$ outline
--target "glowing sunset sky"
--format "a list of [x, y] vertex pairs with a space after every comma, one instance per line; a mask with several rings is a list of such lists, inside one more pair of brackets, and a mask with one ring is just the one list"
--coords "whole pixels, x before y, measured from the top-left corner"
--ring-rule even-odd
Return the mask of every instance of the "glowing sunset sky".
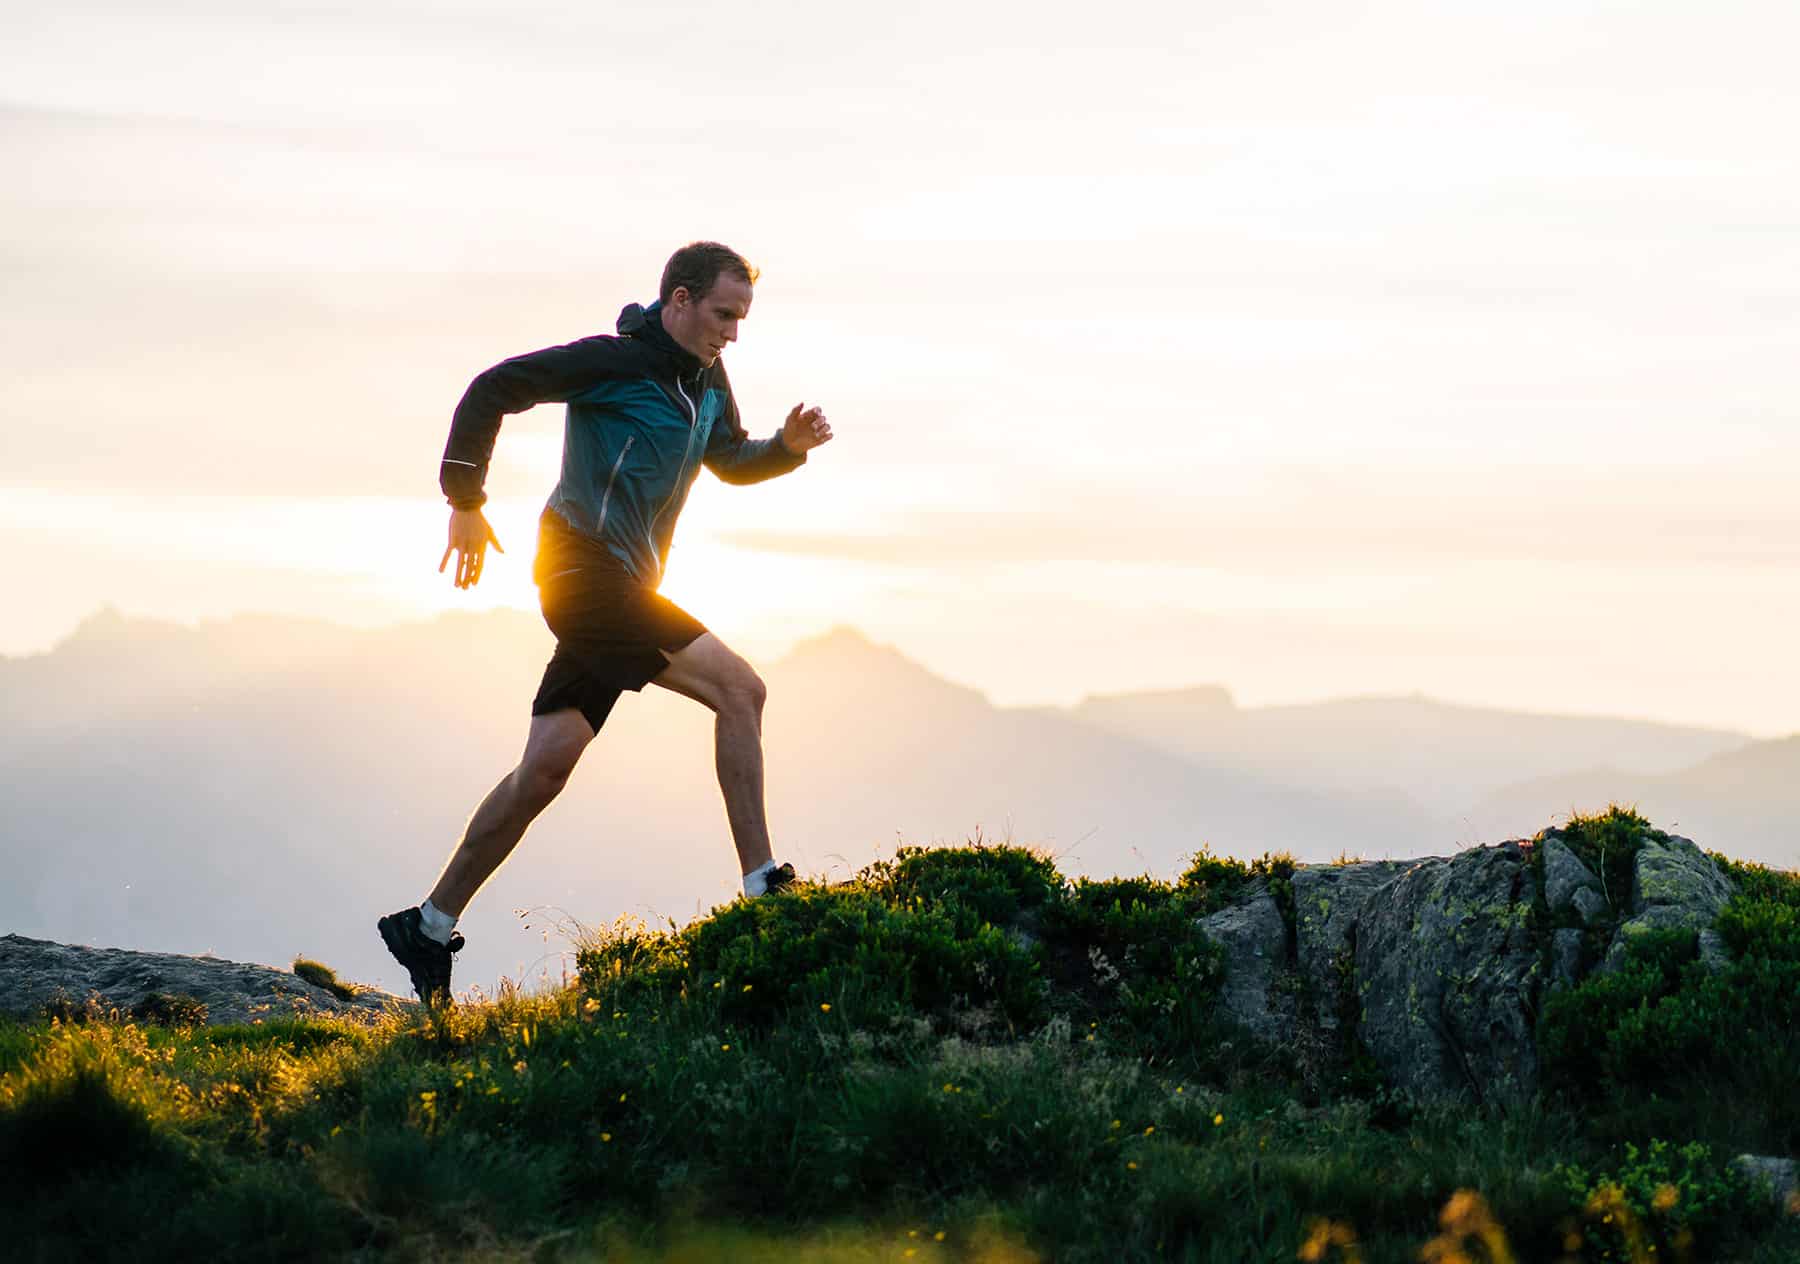
[[557, 475], [561, 406], [506, 419], [487, 487], [504, 548], [470, 593], [438, 573], [447, 513], [435, 481], [452, 408], [472, 375], [503, 357], [610, 329], [625, 302], [649, 300], [669, 251], [695, 237], [723, 239], [764, 269], [755, 305], [727, 362], [753, 435], [769, 435], [793, 402], [822, 403], [838, 437], [791, 478], [735, 489], [703, 474], [678, 530], [665, 590], [753, 660], [843, 622], [1002, 702], [1068, 702], [1090, 692], [1221, 682], [1245, 704], [1402, 690], [1533, 710], [1624, 713], [1782, 734], [1800, 729], [1800, 583], [1800, 163], [1793, 144], [1800, 10], [1787, 3], [959, 4], [502, 5], [495, 0], [374, 0], [360, 5], [65, 2], [12, 12], [0, 51], [0, 360], [6, 385], [0, 442], [0, 654], [44, 651], [100, 606], [184, 621], [258, 609], [371, 624], [497, 604], [536, 608], [529, 572], [536, 516]]

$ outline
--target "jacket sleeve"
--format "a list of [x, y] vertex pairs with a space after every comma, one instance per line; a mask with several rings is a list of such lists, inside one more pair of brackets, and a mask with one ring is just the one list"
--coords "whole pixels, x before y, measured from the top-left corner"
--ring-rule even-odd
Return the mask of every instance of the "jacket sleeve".
[[725, 393], [725, 409], [710, 433], [703, 459], [707, 467], [724, 482], [734, 484], [751, 484], [791, 472], [807, 462], [806, 454], [793, 455], [782, 442], [779, 433], [767, 439], [751, 440], [741, 423], [736, 402], [722, 364], [717, 364], [718, 383]]
[[482, 372], [472, 381], [455, 410], [440, 468], [440, 485], [449, 503], [458, 510], [480, 508], [487, 500], [483, 485], [503, 414], [521, 412], [539, 403], [566, 401], [605, 378], [619, 376], [629, 369], [629, 353], [616, 337], [600, 335], [510, 358]]

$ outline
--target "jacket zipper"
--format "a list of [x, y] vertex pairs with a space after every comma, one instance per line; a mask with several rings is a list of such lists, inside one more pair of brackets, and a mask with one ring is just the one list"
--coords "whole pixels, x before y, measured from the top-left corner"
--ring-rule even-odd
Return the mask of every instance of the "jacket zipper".
[[615, 462], [602, 501], [596, 533], [603, 531], [606, 519], [610, 497], [624, 459], [636, 437], [628, 436], [625, 444]]
[[677, 374], [675, 381], [677, 391], [691, 412], [690, 427], [674, 486], [669, 496], [651, 519], [647, 532], [650, 555], [660, 574], [662, 564], [656, 548], [654, 533], [656, 523], [668, 508], [679, 491], [685, 473], [686, 463], [692, 447], [693, 434], [697, 432], [698, 405], [688, 396]]

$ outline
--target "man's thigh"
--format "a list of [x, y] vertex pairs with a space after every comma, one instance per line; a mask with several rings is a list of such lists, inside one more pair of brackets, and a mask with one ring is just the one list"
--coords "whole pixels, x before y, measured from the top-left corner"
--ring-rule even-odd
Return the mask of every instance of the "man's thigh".
[[753, 691], [760, 686], [760, 680], [748, 662], [729, 648], [714, 633], [706, 632], [678, 652], [663, 651], [668, 657], [668, 666], [650, 682], [694, 699], [716, 710], [720, 709], [729, 693]]

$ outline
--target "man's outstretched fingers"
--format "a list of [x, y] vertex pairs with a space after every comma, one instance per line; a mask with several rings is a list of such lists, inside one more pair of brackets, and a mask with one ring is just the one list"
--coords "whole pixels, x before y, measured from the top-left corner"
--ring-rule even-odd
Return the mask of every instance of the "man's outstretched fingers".
[[447, 546], [444, 555], [440, 562], [439, 572], [440, 574], [444, 572], [450, 557], [454, 550], [454, 546]]

